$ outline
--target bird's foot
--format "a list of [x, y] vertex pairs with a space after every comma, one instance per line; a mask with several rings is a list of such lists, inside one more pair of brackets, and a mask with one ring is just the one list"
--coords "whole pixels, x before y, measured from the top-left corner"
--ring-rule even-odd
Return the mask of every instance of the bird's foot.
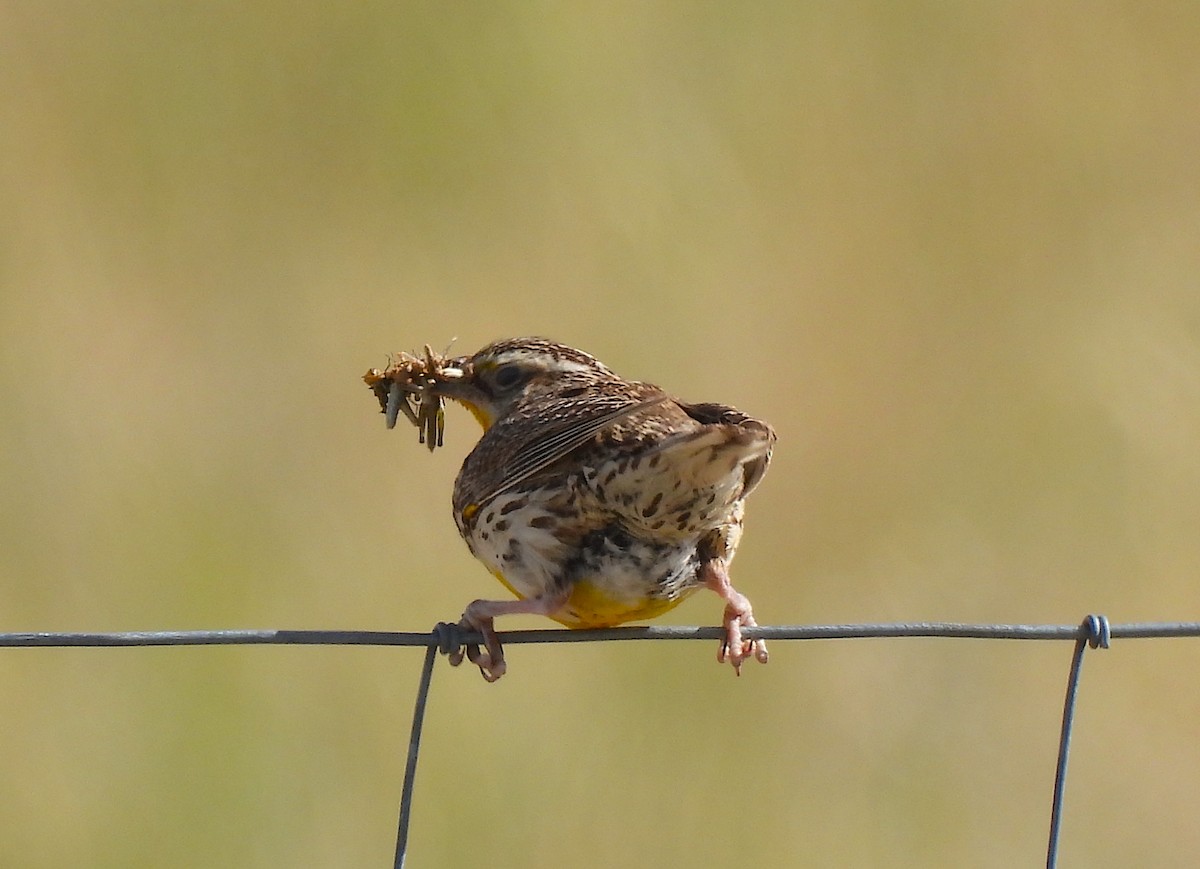
[[704, 566], [702, 573], [706, 586], [720, 595], [726, 603], [723, 618], [724, 638], [717, 654], [717, 660], [721, 663], [729, 662], [739, 676], [742, 662], [752, 657], [761, 663], [767, 663], [769, 658], [765, 640], [756, 638], [750, 639], [743, 636], [742, 629], [757, 627], [749, 599], [731, 586], [725, 566], [719, 562], [713, 561]]
[[723, 663], [728, 660], [738, 675], [743, 661], [751, 657], [763, 664], [768, 663], [769, 657], [765, 640], [759, 638], [749, 639], [743, 637], [742, 627], [757, 627], [749, 602], [744, 596], [739, 595], [745, 604], [744, 610], [732, 603], [727, 604], [724, 612], [723, 625], [726, 635], [717, 654], [717, 661]]
[[458, 625], [461, 630], [480, 633], [483, 640], [483, 649], [477, 643], [468, 643], [451, 651], [448, 656], [451, 666], [459, 666], [464, 658], [479, 667], [482, 677], [489, 682], [495, 682], [506, 673], [506, 664], [500, 640], [494, 628], [494, 615], [480, 613], [476, 604], [487, 602], [477, 601], [467, 607]]

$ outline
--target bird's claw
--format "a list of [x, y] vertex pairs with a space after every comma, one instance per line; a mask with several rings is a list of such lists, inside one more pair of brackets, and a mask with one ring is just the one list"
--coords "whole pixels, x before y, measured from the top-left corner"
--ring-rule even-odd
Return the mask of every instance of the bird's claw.
[[493, 625], [493, 618], [472, 615], [469, 607], [456, 627], [467, 632], [478, 632], [483, 637], [483, 649], [476, 643], [466, 643], [448, 652], [449, 663], [453, 666], [459, 666], [465, 658], [471, 663], [479, 667], [482, 677], [489, 683], [496, 681], [504, 675], [507, 669], [502, 647]]
[[768, 663], [769, 657], [765, 640], [759, 638], [749, 639], [743, 637], [742, 627], [752, 628], [758, 626], [748, 605], [744, 609], [728, 604], [725, 609], [723, 623], [726, 634], [717, 654], [717, 660], [721, 663], [728, 661], [739, 676], [742, 662], [751, 657], [763, 664]]

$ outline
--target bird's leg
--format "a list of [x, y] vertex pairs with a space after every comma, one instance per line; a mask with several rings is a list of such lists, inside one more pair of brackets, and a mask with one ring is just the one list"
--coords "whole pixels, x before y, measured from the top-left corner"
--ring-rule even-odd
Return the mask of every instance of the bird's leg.
[[540, 597], [506, 601], [476, 600], [467, 606], [459, 623], [462, 628], [480, 633], [483, 638], [483, 650], [476, 644], [467, 644], [449, 657], [451, 665], [458, 666], [465, 656], [470, 662], [478, 666], [484, 679], [489, 682], [497, 681], [506, 671], [506, 664], [500, 640], [494, 628], [494, 618], [501, 615], [524, 614], [551, 615], [565, 604], [568, 594], [562, 593], [544, 595]]
[[744, 640], [741, 631], [742, 627], [757, 627], [750, 602], [745, 596], [731, 586], [726, 565], [720, 561], [713, 559], [704, 563], [701, 569], [701, 577], [705, 586], [718, 594], [725, 602], [723, 625], [726, 635], [718, 652], [717, 661], [724, 663], [727, 658], [739, 676], [742, 661], [752, 656], [761, 663], [768, 663], [768, 654], [765, 641], [761, 639]]

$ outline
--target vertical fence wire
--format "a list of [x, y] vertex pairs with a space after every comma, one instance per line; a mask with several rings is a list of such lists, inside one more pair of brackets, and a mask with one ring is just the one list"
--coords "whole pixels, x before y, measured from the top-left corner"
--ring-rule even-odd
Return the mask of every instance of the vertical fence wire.
[[403, 869], [407, 854], [407, 844], [412, 802], [412, 797], [421, 736], [433, 669], [438, 650], [436, 646], [431, 645], [427, 647], [415, 701], [401, 796], [397, 840], [394, 863], [394, 869]]
[[1089, 615], [1082, 624], [1079, 636], [1075, 643], [1068, 679], [1060, 736], [1052, 801], [1050, 829], [1046, 863], [1047, 869], [1056, 869], [1057, 865], [1063, 803], [1070, 746], [1075, 716], [1076, 701], [1084, 653], [1087, 648], [1109, 648], [1110, 627], [1105, 616]]

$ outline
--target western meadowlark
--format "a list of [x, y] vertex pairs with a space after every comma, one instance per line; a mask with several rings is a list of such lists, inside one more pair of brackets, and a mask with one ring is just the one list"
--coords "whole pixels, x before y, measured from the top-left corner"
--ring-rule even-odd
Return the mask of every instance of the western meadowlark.
[[464, 653], [490, 682], [504, 674], [507, 665], [492, 620], [501, 614], [530, 613], [545, 615], [571, 628], [605, 627], [661, 615], [704, 586], [724, 599], [724, 638], [717, 657], [737, 670], [748, 656], [767, 662], [766, 643], [743, 638], [742, 628], [756, 626], [749, 600], [731, 586], [728, 569], [742, 534], [744, 500], [767, 471], [776, 435], [769, 425], [722, 404], [684, 402], [648, 383], [624, 380], [588, 353], [538, 337], [498, 340], [470, 356], [446, 359], [427, 349], [424, 359], [406, 354], [384, 372], [373, 368], [366, 376], [393, 426], [402, 409], [432, 449], [441, 442], [442, 397], [464, 404], [482, 425], [484, 434], [462, 464], [453, 493], [454, 521], [471, 551], [518, 599], [475, 601], [466, 606], [460, 626], [480, 633], [485, 643], [452, 653], [451, 664], [460, 664]]

